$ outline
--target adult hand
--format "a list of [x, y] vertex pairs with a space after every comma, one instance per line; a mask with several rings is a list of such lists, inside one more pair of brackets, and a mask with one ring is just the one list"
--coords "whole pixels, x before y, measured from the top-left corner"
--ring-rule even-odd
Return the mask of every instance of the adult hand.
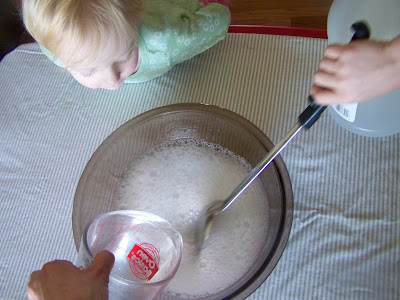
[[320, 62], [319, 70], [314, 74], [314, 81], [311, 92], [316, 103], [322, 105], [328, 105], [345, 103], [362, 102], [367, 101], [395, 90], [400, 87], [400, 36], [389, 42], [380, 42], [369, 40], [358, 40], [345, 45], [332, 44], [325, 49], [325, 56]]
[[56, 260], [45, 264], [40, 271], [35, 271], [30, 275], [27, 290], [28, 297], [32, 300], [62, 300], [66, 299], [87, 300], [95, 299], [102, 300], [108, 300], [108, 289], [109, 275], [114, 264], [114, 258], [113, 254], [107, 251], [101, 251], [96, 256], [92, 264], [86, 269], [79, 269], [70, 262], [61, 260]]

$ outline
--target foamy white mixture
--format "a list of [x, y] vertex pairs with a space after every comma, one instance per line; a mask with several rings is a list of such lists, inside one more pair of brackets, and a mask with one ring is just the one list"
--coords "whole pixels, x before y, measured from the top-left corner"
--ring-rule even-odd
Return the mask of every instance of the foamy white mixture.
[[194, 256], [192, 251], [193, 229], [199, 216], [210, 202], [226, 198], [248, 173], [251, 168], [245, 160], [220, 146], [197, 140], [181, 140], [156, 147], [131, 163], [118, 192], [120, 197], [114, 204], [113, 209], [129, 209], [150, 212], [158, 215], [169, 221], [182, 235], [184, 242], [184, 249], [181, 264], [174, 278], [167, 287], [164, 293], [176, 298], [189, 299], [215, 294], [233, 284], [242, 277], [251, 268], [263, 247], [268, 229], [268, 200], [262, 184], [257, 178], [229, 209], [217, 217], [211, 232], [199, 256]]

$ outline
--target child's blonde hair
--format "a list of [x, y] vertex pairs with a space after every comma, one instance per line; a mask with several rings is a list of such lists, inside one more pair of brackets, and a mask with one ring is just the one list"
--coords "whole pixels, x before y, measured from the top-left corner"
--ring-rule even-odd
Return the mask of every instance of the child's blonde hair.
[[23, 20], [26, 28], [36, 41], [59, 58], [63, 57], [62, 62], [66, 67], [71, 68], [81, 65], [89, 65], [99, 58], [106, 45], [110, 40], [122, 47], [133, 47], [137, 42], [139, 21], [142, 10], [142, 0], [22, 0], [22, 6]]

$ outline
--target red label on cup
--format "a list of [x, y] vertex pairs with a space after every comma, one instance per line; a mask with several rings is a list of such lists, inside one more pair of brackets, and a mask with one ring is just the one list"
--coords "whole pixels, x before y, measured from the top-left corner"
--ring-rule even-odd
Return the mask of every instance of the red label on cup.
[[154, 245], [147, 243], [141, 244], [135, 244], [134, 246], [128, 255], [129, 262], [132, 273], [138, 278], [144, 280], [150, 280], [158, 272], [159, 268], [159, 264], [160, 258], [158, 249]]

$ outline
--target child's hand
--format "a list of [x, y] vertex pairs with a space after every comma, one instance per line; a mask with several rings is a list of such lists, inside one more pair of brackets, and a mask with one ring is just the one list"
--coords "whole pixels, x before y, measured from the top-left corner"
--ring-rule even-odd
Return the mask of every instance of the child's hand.
[[229, 10], [232, 10], [232, 4], [230, 0], [198, 0], [205, 5], [212, 3], [219, 3], [229, 8]]

